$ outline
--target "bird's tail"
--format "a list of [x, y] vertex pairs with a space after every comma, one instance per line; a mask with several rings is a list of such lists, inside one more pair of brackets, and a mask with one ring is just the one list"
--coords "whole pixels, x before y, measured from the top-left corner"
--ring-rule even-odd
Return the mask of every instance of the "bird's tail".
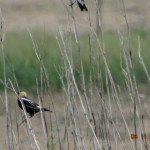
[[46, 108], [39, 106], [38, 105], [38, 109], [41, 111], [47, 111], [52, 112], [52, 111]]
[[43, 108], [44, 111], [47, 111], [52, 112], [52, 111], [46, 108]]

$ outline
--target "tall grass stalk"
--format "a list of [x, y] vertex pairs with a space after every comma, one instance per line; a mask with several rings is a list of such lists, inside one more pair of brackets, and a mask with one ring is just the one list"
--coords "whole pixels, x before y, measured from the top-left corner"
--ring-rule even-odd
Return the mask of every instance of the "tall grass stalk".
[[[25, 119], [27, 122], [28, 127], [30, 135], [32, 136], [36, 146], [38, 150], [40, 150], [40, 149], [36, 136], [34, 132], [34, 130], [32, 126], [31, 121], [26, 111], [26, 109], [23, 102], [21, 100], [21, 103], [25, 117]], [[18, 96], [17, 93], [11, 81], [12, 80], [9, 80], [10, 84], [11, 84], [12, 88], [17, 96]], [[20, 97], [18, 97], [18, 98], [19, 98]], [[24, 121], [24, 120], [23, 119], [23, 121]]]
[[89, 126], [96, 141], [99, 148], [100, 149], [102, 149], [100, 144], [99, 141], [96, 136], [93, 128], [88, 117], [85, 107], [83, 103], [83, 100], [82, 99], [78, 88], [74, 77], [72, 66], [68, 57], [65, 44], [63, 36], [61, 30], [60, 32], [61, 40], [62, 40], [64, 48], [64, 52], [65, 58], [68, 64], [69, 69], [68, 67], [70, 73], [73, 84], [75, 87], [75, 89], [78, 95], [80, 102], [80, 103], [82, 107], [83, 112]]
[[[46, 70], [44, 66], [43, 61], [39, 52], [38, 53], [38, 48], [36, 43], [35, 40], [34, 40], [32, 35], [30, 31], [28, 30], [30, 36], [34, 47], [34, 51], [37, 58], [39, 62], [40, 72], [40, 89], [39, 91], [38, 85], [37, 83], [37, 91], [39, 102], [40, 105], [43, 106], [43, 97], [44, 87], [42, 87], [46, 84], [47, 85], [48, 81]], [[49, 147], [49, 141], [48, 136], [47, 125], [44, 113], [41, 111], [41, 118], [44, 132], [46, 144], [47, 146], [48, 149]], [[44, 80], [46, 80], [45, 84], [44, 85]], [[47, 89], [48, 86], [47, 86], [46, 86]], [[38, 83], [38, 81], [36, 82]]]
[[5, 38], [4, 27], [4, 22], [1, 10], [1, 7], [0, 10], [0, 21], [1, 19], [0, 24], [0, 28], [1, 32], [0, 32], [1, 34], [0, 39], [1, 45], [2, 59], [3, 57], [2, 63], [3, 61], [3, 81], [4, 85], [5, 99], [4, 97], [5, 101], [5, 105], [6, 117], [6, 135], [7, 141], [6, 139], [7, 143], [7, 149], [11, 149], [12, 147], [10, 141], [11, 138], [10, 135], [11, 137], [10, 132], [10, 125], [9, 127], [10, 122], [9, 111], [8, 104], [7, 89], [7, 82], [6, 67], [6, 60], [4, 47], [3, 43]]

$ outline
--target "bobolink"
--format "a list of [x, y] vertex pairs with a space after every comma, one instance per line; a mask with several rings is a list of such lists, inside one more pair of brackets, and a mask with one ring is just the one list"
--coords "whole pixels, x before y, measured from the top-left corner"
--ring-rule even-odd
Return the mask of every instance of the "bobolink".
[[88, 10], [85, 4], [84, 0], [77, 0], [78, 5], [82, 12], [83, 10], [87, 11], [88, 11]]
[[48, 109], [40, 106], [39, 105], [28, 98], [26, 92], [22, 91], [23, 92], [17, 92], [18, 96], [18, 99], [17, 99], [19, 107], [22, 109], [23, 109], [22, 104], [23, 104], [26, 111], [30, 116], [30, 117], [34, 116], [34, 114], [39, 112], [40, 111], [46, 111], [53, 112]]

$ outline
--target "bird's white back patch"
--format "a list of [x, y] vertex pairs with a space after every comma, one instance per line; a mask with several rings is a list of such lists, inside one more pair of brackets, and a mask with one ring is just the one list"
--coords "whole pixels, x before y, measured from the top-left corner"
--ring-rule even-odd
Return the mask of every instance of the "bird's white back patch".
[[84, 5], [84, 1], [80, 0], [76, 0], [82, 5]]
[[19, 99], [23, 102], [27, 102], [31, 104], [32, 105], [35, 103], [31, 100], [27, 98], [22, 97], [22, 98]]
[[25, 101], [30, 102], [32, 101], [26, 98], [20, 98], [21, 101]]
[[36, 106], [40, 109], [42, 109], [42, 107], [40, 106]]

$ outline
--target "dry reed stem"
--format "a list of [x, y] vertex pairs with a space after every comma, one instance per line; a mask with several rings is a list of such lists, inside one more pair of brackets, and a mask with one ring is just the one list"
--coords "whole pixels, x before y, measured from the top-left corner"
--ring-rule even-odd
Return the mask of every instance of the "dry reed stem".
[[102, 148], [99, 142], [99, 141], [96, 136], [93, 128], [88, 117], [86, 110], [84, 106], [83, 101], [81, 97], [80, 93], [75, 80], [72, 67], [69, 59], [67, 53], [65, 44], [63, 35], [61, 31], [59, 31], [60, 33], [61, 39], [63, 43], [64, 48], [65, 58], [68, 64], [69, 69], [71, 76], [74, 86], [79, 98], [80, 102], [80, 103], [82, 107], [83, 112], [89, 126], [95, 139], [98, 146], [100, 150], [102, 150]]
[[10, 124], [9, 119], [10, 121], [9, 114], [8, 102], [7, 91], [7, 82], [6, 67], [6, 62], [5, 57], [6, 59], [5, 53], [4, 46], [3, 44], [5, 36], [4, 29], [4, 20], [2, 15], [1, 8], [0, 9], [0, 20], [1, 18], [0, 25], [0, 32], [1, 34], [0, 39], [1, 49], [2, 55], [3, 61], [2, 59], [3, 65], [3, 79], [4, 87], [5, 99], [4, 97], [5, 101], [5, 105], [6, 117], [6, 133], [7, 137], [6, 135], [7, 140], [6, 138], [7, 145], [7, 149], [11, 149], [11, 145], [10, 140], [11, 136], [10, 138], [11, 134], [10, 136], [10, 129], [9, 122]]
[[[21, 100], [21, 103], [25, 117], [25, 118], [27, 122], [28, 127], [31, 135], [32, 135], [33, 139], [38, 150], [40, 150], [40, 148], [37, 140], [32, 126], [31, 121], [27, 114], [26, 109], [23, 102]], [[19, 98], [17, 93], [10, 79], [9, 78], [10, 85], [11, 83], [12, 88], [14, 91], [17, 97]]]

